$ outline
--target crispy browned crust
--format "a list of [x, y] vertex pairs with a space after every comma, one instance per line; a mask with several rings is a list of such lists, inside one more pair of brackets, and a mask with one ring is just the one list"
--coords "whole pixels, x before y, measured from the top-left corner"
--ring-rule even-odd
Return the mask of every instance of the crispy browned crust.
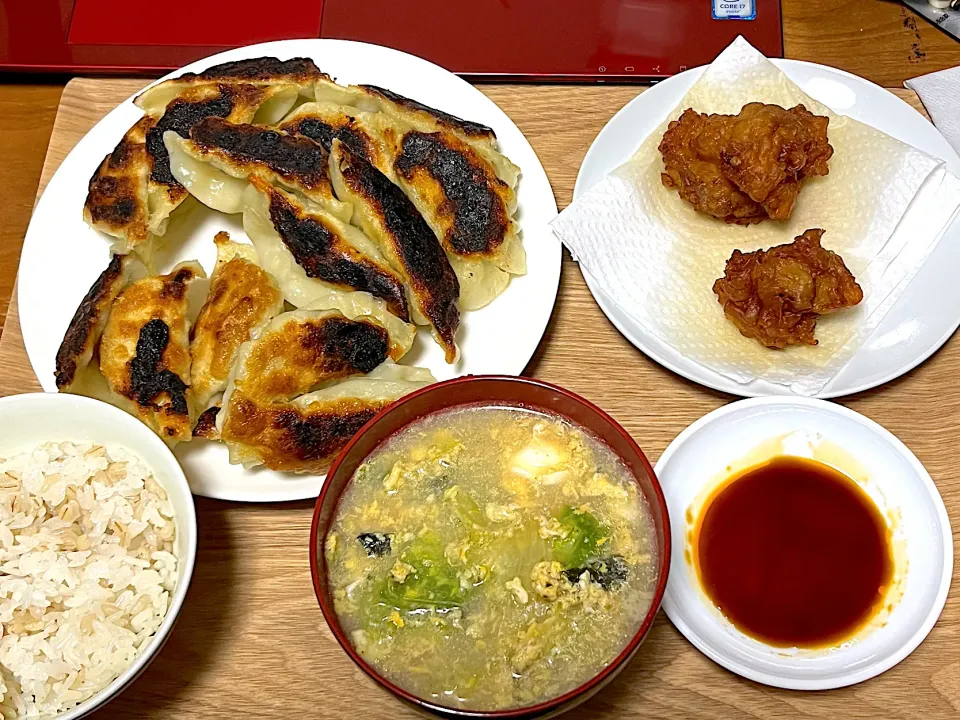
[[428, 106], [386, 89], [371, 85], [359, 85], [365, 90], [381, 97], [409, 111], [427, 114], [442, 127], [459, 131], [470, 137], [496, 139], [495, 132], [487, 126], [474, 122], [465, 120]]
[[496, 176], [491, 167], [470, 148], [449, 134], [412, 131], [403, 136], [400, 153], [395, 162], [396, 172], [413, 185], [433, 179], [439, 186], [444, 198], [436, 203], [434, 210], [438, 219], [446, 229], [443, 239], [446, 248], [457, 255], [487, 256], [495, 255], [509, 228], [509, 215], [504, 197], [509, 190], [508, 186]]
[[58, 390], [64, 390], [74, 382], [78, 368], [78, 362], [89, 361], [106, 319], [106, 315], [123, 286], [123, 256], [114, 255], [107, 267], [93, 284], [81, 302], [70, 323], [56, 355], [55, 377]]
[[146, 203], [146, 181], [149, 166], [144, 148], [144, 138], [156, 122], [154, 118], [144, 117], [127, 132], [112, 152], [106, 156], [90, 180], [84, 209], [90, 223], [99, 229], [118, 237], [128, 237], [133, 245], [147, 238], [148, 209]]
[[199, 417], [193, 431], [193, 436], [209, 440], [216, 440], [220, 439], [219, 432], [216, 427], [216, 419], [221, 407], [217, 405], [206, 409]]
[[[186, 396], [187, 385], [177, 374], [163, 366], [162, 356], [170, 341], [170, 329], [164, 321], [156, 318], [149, 321], [141, 328], [136, 347], [136, 354], [129, 364], [129, 383], [127, 396], [143, 407], [156, 407], [155, 403], [160, 396], [166, 395], [169, 399], [169, 405], [162, 408], [165, 413], [186, 417], [189, 413]], [[181, 283], [174, 283], [166, 287], [185, 289]], [[175, 431], [171, 426], [165, 429], [169, 435], [173, 436]]]
[[256, 341], [245, 361], [237, 385], [248, 395], [261, 401], [289, 400], [311, 389], [320, 383], [368, 373], [387, 359], [390, 345], [388, 332], [379, 325], [361, 320], [349, 320], [336, 312], [308, 321], [291, 321], [274, 330], [267, 329]]
[[237, 350], [242, 343], [249, 339], [253, 323], [260, 323], [265, 308], [275, 304], [279, 292], [269, 283], [269, 276], [260, 268], [239, 258], [234, 258], [222, 268], [212, 282], [208, 297], [192, 330], [193, 339], [207, 338], [216, 344], [217, 352], [209, 369], [213, 377], [225, 380], [228, 374]]
[[178, 77], [164, 81], [145, 90], [135, 98], [135, 104], [142, 107], [145, 100], [158, 93], [166, 97], [169, 92], [179, 93], [204, 86], [218, 85], [220, 86], [292, 84], [307, 88], [320, 79], [331, 79], [319, 70], [310, 59], [296, 58], [284, 62], [272, 57], [262, 57], [216, 65], [199, 73], [185, 73]]
[[266, 467], [274, 470], [300, 473], [325, 471], [332, 460], [354, 434], [380, 410], [389, 405], [393, 401], [362, 401], [354, 399], [317, 403], [305, 409], [290, 403], [262, 405], [236, 391], [230, 400], [230, 411], [221, 434], [222, 440], [241, 444], [258, 455]]
[[163, 142], [163, 133], [173, 131], [187, 139], [191, 127], [205, 117], [252, 117], [256, 110], [268, 97], [269, 88], [247, 84], [227, 85], [207, 85], [185, 88], [180, 96], [171, 101], [159, 119], [148, 115], [138, 121], [101, 165], [91, 179], [85, 209], [91, 224], [109, 234], [128, 238], [131, 247], [146, 240], [150, 223], [150, 212], [145, 199], [149, 182], [151, 191], [160, 188], [166, 193], [168, 203], [174, 208], [189, 195], [171, 174], [168, 152]]
[[767, 218], [783, 221], [792, 215], [804, 178], [829, 174], [828, 162], [833, 153], [827, 134], [829, 117], [812, 115], [802, 104], [788, 110], [779, 106], [754, 102], [744, 105], [737, 115], [706, 114], [687, 108], [678, 119], [670, 122], [658, 147], [665, 164], [661, 179], [664, 186], [678, 191], [680, 197], [699, 211], [730, 223], [746, 225], [763, 221]]
[[163, 134], [168, 131], [173, 131], [184, 138], [188, 138], [191, 127], [203, 119], [210, 117], [226, 118], [239, 109], [255, 107], [264, 100], [265, 92], [262, 88], [246, 85], [233, 86], [221, 85], [216, 90], [215, 94], [201, 93], [208, 97], [193, 97], [201, 94], [188, 90], [168, 104], [162, 118], [146, 133], [146, 147], [151, 160], [151, 180], [161, 184], [179, 188], [185, 197], [186, 192], [174, 178], [170, 169], [168, 153], [163, 141]]
[[745, 225], [762, 222], [767, 216], [761, 204], [752, 200], [747, 194], [742, 192], [721, 172], [720, 154], [727, 130], [727, 116], [706, 115], [687, 108], [677, 120], [670, 122], [658, 147], [665, 167], [660, 179], [664, 186], [677, 191], [680, 197], [699, 211], [730, 223]]
[[355, 152], [369, 159], [375, 156], [376, 152], [374, 142], [357, 124], [354, 118], [344, 115], [341, 122], [333, 124], [322, 118], [308, 115], [297, 117], [280, 125], [280, 129], [290, 133], [303, 135], [319, 143], [329, 152], [334, 138], [338, 139]]
[[138, 188], [139, 183], [136, 178], [108, 174], [105, 170], [111, 156], [107, 156], [103, 163], [91, 179], [88, 189], [88, 194], [85, 207], [89, 212], [91, 220], [96, 226], [102, 226], [118, 231], [128, 228], [138, 237], [146, 237], [145, 209], [140, 200]]
[[186, 293], [189, 284], [202, 274], [202, 268], [189, 266], [179, 268], [169, 275], [150, 277], [132, 284], [121, 293], [115, 302], [100, 345], [100, 368], [111, 390], [130, 401], [137, 409], [138, 415], [166, 439], [189, 439], [192, 429], [187, 398], [187, 381], [189, 377], [189, 347], [179, 341], [171, 344], [171, 334], [180, 331], [167, 323], [182, 323], [186, 309]]
[[251, 181], [260, 191], [268, 194], [271, 221], [284, 244], [309, 277], [352, 290], [364, 291], [385, 301], [390, 312], [409, 323], [409, 317], [406, 295], [401, 280], [392, 270], [360, 253], [341, 237], [337, 228], [320, 216], [310, 214], [301, 206], [290, 201], [290, 196], [253, 177]]
[[[270, 319], [277, 308], [282, 307], [282, 295], [269, 274], [257, 265], [240, 257], [235, 257], [214, 272], [206, 300], [191, 331], [192, 385], [200, 400], [205, 402], [211, 393], [223, 389], [241, 344], [249, 339], [253, 328]], [[216, 243], [229, 242], [229, 234], [222, 232], [216, 235]]]
[[265, 56], [218, 64], [198, 73], [186, 73], [175, 79], [180, 81], [197, 80], [205, 81], [214, 80], [223, 80], [267, 82], [285, 80], [305, 84], [323, 78], [329, 79], [328, 75], [319, 70], [311, 59], [300, 57], [282, 61], [275, 57]]
[[320, 144], [304, 136], [290, 134], [262, 126], [231, 123], [218, 118], [208, 117], [193, 126], [190, 131], [190, 137], [198, 151], [226, 157], [235, 165], [249, 169], [252, 174], [257, 167], [267, 167], [289, 182], [294, 183], [308, 190], [331, 189], [327, 171], [328, 153]]
[[726, 264], [724, 275], [714, 283], [713, 290], [724, 309], [725, 315], [743, 336], [754, 339], [770, 349], [783, 349], [792, 345], [818, 345], [814, 330], [819, 316], [858, 305], [863, 299], [863, 292], [840, 255], [821, 247], [822, 229], [809, 229], [790, 243], [748, 253], [735, 250]]
[[339, 168], [345, 182], [352, 192], [364, 200], [386, 228], [400, 264], [404, 270], [407, 282], [418, 299], [425, 315], [436, 331], [449, 363], [456, 359], [455, 335], [459, 326], [458, 300], [460, 291], [458, 279], [438, 239], [416, 208], [399, 187], [365, 159], [339, 144], [341, 153]]

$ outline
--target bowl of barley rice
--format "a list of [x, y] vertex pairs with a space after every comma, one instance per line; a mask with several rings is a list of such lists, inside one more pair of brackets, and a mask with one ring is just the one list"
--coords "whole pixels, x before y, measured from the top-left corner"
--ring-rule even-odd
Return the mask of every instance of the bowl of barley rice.
[[39, 393], [0, 398], [0, 694], [0, 718], [50, 718], [76, 720], [105, 704], [134, 680], [154, 658], [171, 631], [189, 586], [196, 554], [197, 532], [193, 500], [184, 474], [169, 448], [139, 420], [108, 404], [76, 395]]

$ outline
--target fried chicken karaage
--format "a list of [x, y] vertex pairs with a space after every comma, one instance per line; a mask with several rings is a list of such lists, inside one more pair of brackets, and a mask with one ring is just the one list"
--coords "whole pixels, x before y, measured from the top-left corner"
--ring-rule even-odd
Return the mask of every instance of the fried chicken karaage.
[[820, 240], [825, 231], [811, 228], [790, 243], [745, 254], [736, 249], [726, 264], [724, 277], [717, 280], [713, 287], [726, 316], [744, 336], [755, 339], [766, 347], [780, 349], [793, 345], [817, 345], [814, 333], [817, 318], [822, 315], [857, 305], [863, 298], [862, 290], [840, 256], [821, 247]]
[[681, 197], [700, 211], [728, 222], [746, 225], [767, 219], [786, 220], [792, 214], [803, 180], [808, 177], [828, 174], [828, 162], [834, 151], [827, 138], [828, 117], [811, 114], [802, 104], [788, 110], [776, 105], [749, 103], [736, 115], [706, 115], [687, 108], [678, 119], [670, 123], [659, 146], [665, 167], [660, 179], [666, 187], [678, 190]]

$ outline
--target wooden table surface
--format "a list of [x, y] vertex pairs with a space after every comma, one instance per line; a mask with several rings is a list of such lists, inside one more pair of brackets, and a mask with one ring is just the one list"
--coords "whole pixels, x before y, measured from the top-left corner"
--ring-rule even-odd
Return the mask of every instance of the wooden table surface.
[[[199, 552], [194, 579], [178, 624], [165, 648], [142, 677], [95, 717], [99, 720], [130, 718], [403, 718], [415, 716], [374, 687], [348, 660], [328, 633], [312, 592], [307, 559], [311, 501], [278, 505], [240, 505], [198, 498]], [[895, 669], [862, 685], [832, 692], [802, 693], [773, 690], [727, 673], [692, 648], [661, 614], [641, 652], [612, 685], [567, 718], [578, 718], [956, 718], [960, 713], [960, 598], [952, 591], [941, 619], [926, 642]], [[653, 462], [683, 427], [732, 398], [685, 382], [643, 357], [614, 330], [593, 302], [574, 263], [565, 258], [557, 306], [541, 347], [526, 372], [581, 393], [609, 411], [635, 436]], [[9, 295], [19, 246], [40, 177], [45, 138], [53, 126], [53, 139], [42, 170], [41, 189], [65, 154], [101, 116], [145, 83], [141, 80], [77, 80], [68, 85], [54, 126], [59, 88], [23, 85], [0, 86], [0, 170], [5, 199], [0, 208], [0, 297]], [[960, 48], [918, 19], [908, 35], [903, 23], [912, 17], [897, 4], [878, 0], [783, 0], [787, 54], [838, 66], [894, 87], [905, 78], [960, 61]], [[960, 424], [960, 396], [946, 395], [960, 368], [960, 342], [956, 338], [920, 368], [883, 388], [847, 399], [844, 403], [885, 425], [912, 448], [934, 477], [955, 524], [960, 522], [960, 470], [953, 460]], [[505, 110], [529, 138], [545, 167], [561, 208], [570, 202], [575, 175], [588, 145], [609, 117], [642, 88], [601, 86], [496, 86], [481, 88]], [[0, 395], [39, 389], [23, 353], [14, 311], [0, 340]], [[911, 92], [896, 92], [919, 108]], [[919, 43], [925, 55], [911, 52], [912, 43]]]
[[[240, 505], [198, 498], [199, 550], [195, 576], [176, 629], [158, 659], [133, 686], [97, 715], [97, 719], [120, 718], [346, 717], [393, 718], [414, 716], [359, 673], [331, 638], [316, 603], [310, 582], [307, 541], [313, 503]], [[569, 718], [728, 717], [821, 717], [829, 713], [845, 716], [878, 717], [955, 717], [960, 708], [960, 599], [954, 594], [933, 634], [910, 658], [883, 676], [858, 687], [826, 693], [794, 693], [767, 688], [726, 673], [690, 646], [661, 614], [640, 653], [613, 684]], [[564, 259], [559, 297], [549, 329], [527, 373], [565, 386], [606, 408], [634, 435], [653, 461], [684, 426], [731, 399], [691, 384], [660, 368], [628, 344], [603, 317], [589, 293], [574, 262]], [[954, 341], [919, 369], [883, 389], [852, 399], [848, 404], [884, 424], [907, 442], [933, 474], [955, 519], [960, 517], [960, 470], [953, 461], [960, 416], [960, 395], [945, 399], [942, 388], [953, 382], [960, 364], [960, 341]], [[642, 87], [484, 86], [483, 90], [516, 121], [543, 161], [561, 208], [570, 202], [574, 179], [586, 148], [610, 115]], [[66, 85], [42, 179], [43, 185], [71, 146], [107, 111], [144, 84], [142, 80], [78, 80]], [[0, 395], [39, 389], [23, 352], [14, 311], [0, 341]], [[898, 94], [918, 106], [915, 95], [899, 89]]]

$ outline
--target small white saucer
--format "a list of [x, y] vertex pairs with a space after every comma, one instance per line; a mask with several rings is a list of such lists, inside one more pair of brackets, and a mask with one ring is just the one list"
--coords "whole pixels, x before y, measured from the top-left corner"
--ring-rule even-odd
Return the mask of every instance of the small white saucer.
[[[750, 680], [777, 687], [801, 690], [823, 690], [860, 683], [889, 669], [909, 655], [931, 631], [944, 605], [953, 573], [952, 533], [945, 506], [929, 474], [909, 449], [891, 433], [869, 419], [842, 406], [816, 399], [767, 397], [739, 401], [716, 410], [689, 426], [666, 449], [655, 468], [667, 501], [673, 539], [672, 564], [663, 607], [671, 621], [694, 646], [723, 667]], [[839, 469], [858, 482], [877, 504], [891, 525], [896, 572], [894, 586], [887, 598], [889, 610], [882, 611], [870, 625], [840, 647], [820, 650], [772, 648], [741, 633], [715, 608], [701, 590], [688, 550], [692, 528], [703, 502], [715, 485], [739, 470], [781, 454], [809, 456]]]

